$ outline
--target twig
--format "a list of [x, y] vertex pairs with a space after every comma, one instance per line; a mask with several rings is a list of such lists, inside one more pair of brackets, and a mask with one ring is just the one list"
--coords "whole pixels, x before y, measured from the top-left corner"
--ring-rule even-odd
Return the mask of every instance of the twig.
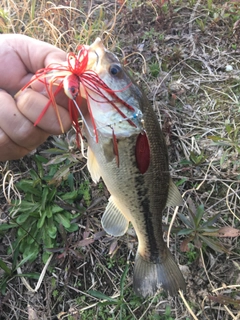
[[183, 292], [180, 290], [178, 291], [181, 298], [188, 311], [194, 319], [194, 320], [198, 320], [198, 319], [191, 309], [191, 308], [184, 297]]
[[[41, 273], [36, 286], [34, 290], [29, 284], [25, 278], [26, 277], [20, 277], [23, 284], [24, 284], [28, 291], [33, 292], [33, 293], [37, 292], [41, 285], [45, 275], [48, 267], [53, 256], [53, 254], [51, 254], [46, 263]], [[17, 273], [20, 275], [22, 274], [21, 269], [19, 266], [17, 269]]]

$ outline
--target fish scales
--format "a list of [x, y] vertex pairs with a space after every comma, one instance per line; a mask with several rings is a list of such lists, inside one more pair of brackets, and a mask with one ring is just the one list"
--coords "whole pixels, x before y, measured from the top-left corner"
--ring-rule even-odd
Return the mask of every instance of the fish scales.
[[[162, 287], [172, 295], [176, 294], [179, 289], [185, 290], [185, 281], [167, 246], [163, 239], [162, 222], [162, 213], [166, 205], [179, 205], [182, 200], [180, 195], [171, 180], [169, 171], [167, 147], [156, 116], [145, 95], [126, 72], [115, 55], [105, 49], [101, 41], [97, 39], [90, 48], [91, 56], [91, 68], [115, 93], [122, 100], [131, 105], [135, 109], [132, 113], [122, 104], [117, 102], [118, 107], [122, 110], [136, 118], [136, 112], [141, 115], [141, 119], [134, 129], [126, 120], [119, 117], [119, 123], [109, 123], [108, 112], [115, 113], [108, 105], [104, 112], [106, 102], [102, 103], [96, 103], [97, 99], [91, 99], [90, 104], [94, 119], [97, 125], [98, 135], [98, 142], [96, 142], [90, 117], [87, 112], [83, 115], [89, 127], [84, 130], [88, 143], [88, 167], [94, 181], [97, 182], [101, 176], [111, 195], [102, 219], [103, 228], [110, 234], [119, 236], [125, 233], [130, 220], [135, 230], [138, 238], [138, 247], [134, 270], [133, 283], [135, 292], [143, 297], [154, 295], [157, 290]], [[146, 134], [150, 152], [150, 157], [146, 172], [142, 173], [139, 168], [136, 153], [137, 143], [139, 136]], [[117, 161], [113, 146], [114, 142], [111, 132], [115, 135], [118, 149]], [[111, 66], [116, 69], [116, 74], [112, 74]], [[103, 124], [105, 120], [105, 130]], [[101, 123], [102, 127], [97, 124]]]

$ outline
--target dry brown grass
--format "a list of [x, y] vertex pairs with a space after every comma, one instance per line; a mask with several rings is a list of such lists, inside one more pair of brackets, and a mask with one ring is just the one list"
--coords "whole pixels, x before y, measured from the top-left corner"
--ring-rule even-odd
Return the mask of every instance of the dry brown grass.
[[[240, 8], [239, 2], [211, 1], [169, 1], [161, 7], [157, 1], [74, 1], [3, 1], [0, 13], [0, 29], [5, 33], [22, 33], [55, 45], [67, 51], [75, 50], [79, 43], [90, 43], [98, 36], [102, 37], [109, 48], [122, 55], [135, 78], [145, 89], [158, 115], [169, 146], [170, 166], [175, 182], [180, 182], [180, 189], [186, 204], [175, 211], [188, 215], [189, 199], [197, 206], [204, 204], [205, 213], [203, 217], [205, 221], [218, 213], [222, 213], [214, 226], [240, 228], [239, 192], [240, 166], [239, 150], [240, 72], [239, 28]], [[18, 269], [16, 273], [29, 272], [33, 269], [44, 275], [36, 291], [37, 280], [16, 276], [8, 281], [6, 296], [1, 296], [0, 319], [110, 319], [198, 319], [235, 320], [240, 319], [239, 301], [240, 297], [240, 255], [239, 237], [226, 237], [221, 240], [229, 248], [229, 254], [215, 252], [208, 247], [201, 249], [193, 249], [194, 259], [188, 253], [178, 252], [184, 237], [170, 235], [170, 245], [182, 267], [187, 284], [186, 302], [180, 297], [172, 299], [163, 295], [144, 301], [138, 300], [131, 291], [132, 262], [136, 249], [136, 239], [131, 229], [127, 235], [117, 240], [102, 234], [91, 245], [85, 246], [84, 258], [79, 260], [69, 254], [63, 261], [52, 258], [50, 270], [46, 273], [41, 261]], [[69, 236], [70, 247], [75, 248], [84, 237], [84, 232], [93, 237], [101, 231], [100, 220], [108, 194], [104, 188], [99, 198], [98, 189], [92, 185], [92, 200], [94, 204], [80, 222], [80, 232]], [[3, 164], [0, 168], [2, 190], [0, 194], [1, 210], [1, 221], [8, 218], [7, 204], [19, 194], [13, 183], [30, 168], [32, 160], [27, 160], [28, 166], [21, 161]], [[130, 271], [126, 278], [123, 301], [125, 318], [121, 314], [115, 305], [99, 305], [100, 299], [87, 294], [87, 290], [96, 290], [116, 299], [120, 296], [121, 277], [128, 259], [130, 264]], [[0, 258], [11, 268], [12, 257], [7, 254], [7, 248], [12, 245], [14, 234], [10, 232], [1, 237]], [[168, 225], [175, 210], [170, 209], [165, 211], [164, 222]], [[173, 226], [183, 228], [181, 221], [176, 217]], [[172, 317], [166, 315], [166, 306], [170, 306]], [[154, 76], [152, 70], [154, 63], [159, 73]], [[211, 140], [209, 136], [222, 137], [217, 141]], [[231, 125], [232, 132], [227, 132], [226, 125]], [[114, 251], [111, 256], [107, 255], [109, 248]], [[1, 270], [0, 277], [5, 272]]]

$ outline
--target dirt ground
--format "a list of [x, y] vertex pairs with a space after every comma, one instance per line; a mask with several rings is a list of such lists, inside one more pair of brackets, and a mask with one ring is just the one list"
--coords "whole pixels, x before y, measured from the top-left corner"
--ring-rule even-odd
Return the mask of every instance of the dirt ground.
[[[137, 245], [137, 238], [132, 228], [122, 237], [116, 239], [105, 234], [100, 223], [109, 194], [103, 183], [96, 185], [90, 179], [85, 160], [73, 141], [73, 133], [50, 139], [31, 155], [17, 161], [0, 163], [1, 185], [0, 196], [0, 289], [0, 319], [152, 319], [169, 320], [174, 319], [225, 320], [240, 319], [240, 211], [239, 207], [240, 153], [239, 133], [240, 91], [240, 1], [197, 1], [193, 0], [171, 1], [156, 0], [148, 1], [93, 1], [4, 1], [0, 11], [0, 33], [21, 33], [53, 44], [68, 52], [75, 51], [78, 43], [89, 44], [100, 36], [108, 48], [117, 54], [139, 85], [143, 87], [158, 117], [168, 145], [171, 175], [184, 198], [183, 207], [164, 209], [163, 220], [166, 236], [171, 220], [170, 248], [186, 279], [187, 290], [184, 296], [168, 297], [163, 291], [146, 300], [136, 297], [132, 289], [132, 274]], [[20, 226], [1, 228], [1, 225], [17, 223], [16, 217], [12, 215], [12, 203], [19, 197], [16, 186], [23, 179], [30, 179], [31, 170], [40, 170], [36, 155], [50, 159], [56, 173], [65, 172], [58, 181], [55, 175], [51, 181], [57, 190], [55, 202], [61, 205], [74, 216], [79, 229], [71, 233], [59, 228], [56, 239], [57, 247], [53, 247], [48, 261], [42, 259], [46, 247], [39, 245], [39, 256], [33, 261], [24, 261], [21, 246], [15, 245]], [[82, 187], [81, 199], [76, 202], [62, 202], [62, 194]], [[55, 153], [43, 153], [50, 148], [61, 149], [62, 168]], [[45, 176], [50, 176], [51, 169], [49, 165], [42, 166]], [[25, 199], [26, 193], [19, 189], [21, 199]]]

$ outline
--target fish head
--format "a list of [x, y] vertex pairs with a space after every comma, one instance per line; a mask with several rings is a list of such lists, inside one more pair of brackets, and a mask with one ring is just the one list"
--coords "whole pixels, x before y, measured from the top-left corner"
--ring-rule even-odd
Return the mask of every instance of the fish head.
[[[88, 51], [88, 62], [85, 74], [81, 82], [80, 89], [81, 96], [87, 99], [88, 103], [88, 109], [89, 115], [85, 114], [85, 119], [88, 123], [90, 129], [93, 121], [95, 124], [96, 130], [105, 136], [111, 135], [113, 131], [117, 138], [130, 136], [135, 133], [139, 133], [143, 131], [143, 114], [142, 110], [143, 94], [133, 80], [128, 74], [120, 62], [116, 55], [106, 49], [100, 38], [97, 38], [94, 43], [89, 46], [85, 46]], [[91, 116], [91, 121], [88, 120]]]

